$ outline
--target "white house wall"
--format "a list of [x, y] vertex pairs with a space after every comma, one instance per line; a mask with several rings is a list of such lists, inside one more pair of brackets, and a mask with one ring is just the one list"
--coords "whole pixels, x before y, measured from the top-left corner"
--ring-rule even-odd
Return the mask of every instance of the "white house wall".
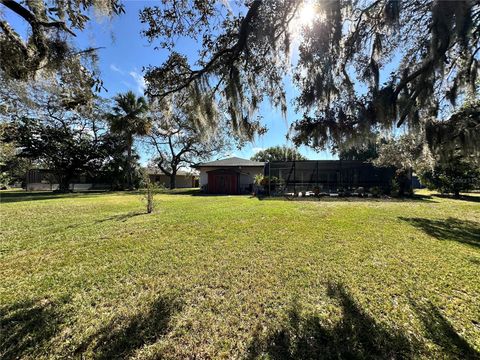
[[[176, 187], [179, 188], [191, 188], [193, 184], [192, 185], [193, 180], [191, 175], [176, 175]], [[162, 174], [158, 175], [151, 175], [151, 180], [166, 187], [170, 187], [170, 177], [166, 175]]]
[[242, 169], [240, 175], [239, 180], [240, 192], [242, 193], [248, 191], [252, 192], [252, 189], [248, 187], [254, 183], [255, 177], [258, 173], [262, 174], [263, 172], [263, 167], [259, 169], [253, 168], [248, 168], [248, 170]]
[[213, 170], [217, 168], [206, 167], [205, 168], [201, 168], [200, 171], [199, 184], [202, 189], [203, 186], [207, 186], [208, 182], [208, 176], [207, 172]]

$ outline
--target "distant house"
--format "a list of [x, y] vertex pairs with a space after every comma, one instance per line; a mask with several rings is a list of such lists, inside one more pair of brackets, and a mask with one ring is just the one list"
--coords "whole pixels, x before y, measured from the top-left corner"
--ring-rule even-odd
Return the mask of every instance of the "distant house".
[[[26, 191], [54, 191], [59, 189], [59, 186], [57, 178], [52, 170], [46, 169], [31, 169], [26, 172], [25, 187]], [[105, 177], [102, 173], [98, 173], [95, 177], [90, 174], [76, 174], [71, 180], [69, 187], [71, 191], [98, 190], [107, 190], [111, 188], [110, 180]]]
[[[198, 187], [198, 176], [194, 173], [183, 170], [179, 170], [176, 175], [175, 182], [177, 183], [175, 184], [177, 188], [189, 188]], [[151, 182], [162, 185], [166, 187], [170, 187], [170, 177], [164, 173], [159, 169], [154, 169], [148, 168], [148, 174]]]
[[199, 164], [194, 167], [200, 171], [200, 187], [206, 192], [212, 194], [243, 194], [252, 192], [255, 176], [259, 174], [263, 175], [265, 163], [234, 157], [223, 159]]
[[[95, 190], [109, 190], [115, 187], [111, 180], [104, 174], [99, 172], [95, 174], [79, 174], [73, 177], [70, 184], [70, 190], [74, 191]], [[47, 190], [52, 191], [60, 189], [53, 171], [46, 169], [32, 169], [27, 172], [25, 184], [26, 190], [31, 191]], [[198, 187], [198, 173], [179, 170], [176, 176], [176, 188], [187, 188]], [[169, 188], [170, 182], [170, 177], [161, 172], [159, 169], [147, 169], [148, 174], [151, 181]]]

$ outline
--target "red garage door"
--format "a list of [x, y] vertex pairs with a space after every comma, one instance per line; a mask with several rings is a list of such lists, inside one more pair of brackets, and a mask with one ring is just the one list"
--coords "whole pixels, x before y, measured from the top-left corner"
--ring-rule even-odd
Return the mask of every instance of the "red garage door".
[[208, 189], [209, 193], [216, 194], [238, 194], [238, 174], [234, 173], [218, 173], [212, 172], [208, 174]]

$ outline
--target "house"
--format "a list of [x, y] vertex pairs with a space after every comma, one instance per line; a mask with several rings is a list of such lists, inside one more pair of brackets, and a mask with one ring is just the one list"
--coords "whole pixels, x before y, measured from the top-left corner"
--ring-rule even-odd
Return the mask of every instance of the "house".
[[[176, 188], [189, 188], [198, 187], [198, 177], [195, 173], [183, 170], [178, 170], [175, 179], [175, 184]], [[157, 168], [148, 168], [148, 174], [151, 182], [162, 185], [166, 187], [170, 187], [170, 177]]]
[[254, 181], [256, 175], [263, 175], [265, 163], [261, 162], [253, 161], [236, 157], [229, 158], [203, 163], [196, 165], [195, 168], [200, 171], [200, 187], [206, 192], [212, 194], [239, 194], [252, 193]]

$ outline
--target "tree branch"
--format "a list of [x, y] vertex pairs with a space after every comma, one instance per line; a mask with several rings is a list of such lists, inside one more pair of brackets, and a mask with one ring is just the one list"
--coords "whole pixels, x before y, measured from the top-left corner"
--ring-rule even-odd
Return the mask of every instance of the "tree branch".
[[251, 5], [247, 13], [241, 23], [237, 41], [233, 46], [218, 51], [206, 64], [202, 69], [191, 71], [190, 75], [181, 85], [157, 95], [150, 94], [151, 96], [163, 98], [173, 93], [179, 92], [189, 86], [194, 81], [199, 79], [208, 72], [216, 65], [218, 60], [226, 55], [230, 55], [229, 63], [232, 64], [240, 56], [241, 52], [245, 50], [250, 29], [251, 23], [256, 17], [258, 14], [258, 10], [263, 0], [254, 0]]
[[35, 14], [30, 11], [26, 8], [15, 1], [11, 0], [0, 0], [0, 4], [1, 4], [8, 8], [15, 13], [20, 16], [29, 23], [34, 31], [39, 25], [45, 27], [54, 27], [60, 29], [69, 33], [73, 36], [76, 36], [74, 32], [68, 28], [65, 22], [61, 21], [46, 22], [38, 19]]
[[1, 22], [0, 20], [0, 29], [2, 29], [6, 36], [16, 43], [24, 54], [26, 57], [28, 54], [28, 49], [27, 47], [18, 35], [10, 26], [7, 22], [2, 20]]

